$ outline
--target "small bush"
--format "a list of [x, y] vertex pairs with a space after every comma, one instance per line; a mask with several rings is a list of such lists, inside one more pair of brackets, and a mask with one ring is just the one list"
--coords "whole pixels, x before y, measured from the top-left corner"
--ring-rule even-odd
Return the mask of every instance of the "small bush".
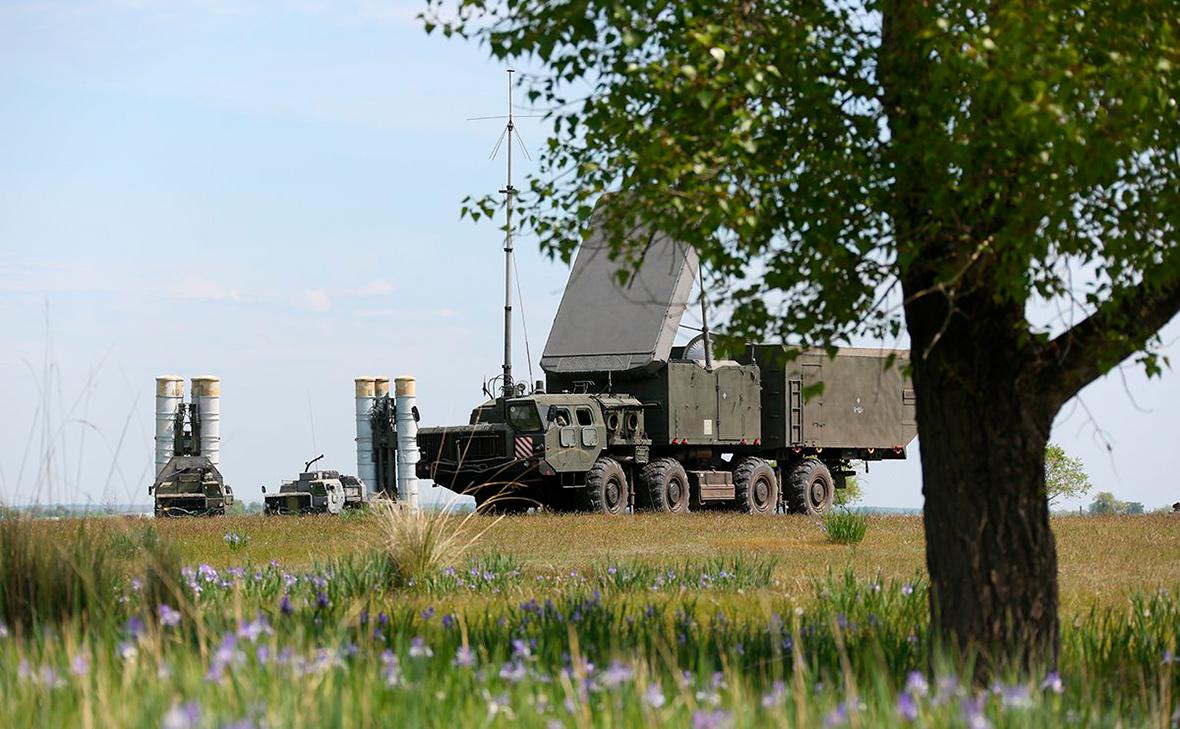
[[399, 583], [406, 584], [438, 573], [446, 566], [455, 564], [483, 535], [491, 525], [477, 533], [473, 533], [471, 522], [476, 516], [474, 511], [462, 517], [448, 513], [447, 509], [413, 512], [401, 504], [381, 504], [375, 508], [374, 524], [381, 550], [388, 559]]
[[862, 541], [867, 531], [867, 520], [865, 516], [845, 510], [838, 510], [826, 514], [823, 518], [823, 529], [827, 536], [828, 541], [837, 544], [856, 544]]

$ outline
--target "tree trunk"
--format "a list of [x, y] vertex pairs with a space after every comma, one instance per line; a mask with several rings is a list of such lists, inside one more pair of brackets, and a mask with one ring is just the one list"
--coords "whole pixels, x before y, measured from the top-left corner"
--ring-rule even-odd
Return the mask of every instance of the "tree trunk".
[[979, 295], [949, 301], [941, 292], [918, 297], [906, 306], [913, 347], [913, 372], [921, 446], [927, 562], [931, 583], [931, 612], [935, 638], [946, 648], [976, 655], [976, 681], [986, 682], [1010, 672], [1042, 671], [1055, 666], [1058, 647], [1058, 596], [1055, 540], [1050, 528], [1043, 459], [1057, 403], [1031, 386], [1034, 360], [1021, 336], [1022, 312]]

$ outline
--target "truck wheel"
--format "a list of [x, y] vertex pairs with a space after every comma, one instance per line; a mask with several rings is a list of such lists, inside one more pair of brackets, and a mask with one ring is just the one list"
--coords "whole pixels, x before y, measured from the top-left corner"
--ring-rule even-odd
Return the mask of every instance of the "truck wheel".
[[804, 513], [812, 515], [822, 515], [830, 509], [833, 502], [835, 493], [834, 482], [827, 466], [818, 460], [806, 460], [794, 465], [787, 480], [788, 484], [785, 495], [791, 513]]
[[736, 505], [739, 511], [752, 514], [773, 514], [778, 501], [778, 482], [773, 469], [766, 460], [755, 457], [750, 457], [741, 461], [733, 473]]
[[637, 503], [641, 491], [646, 498], [642, 501], [645, 507], [660, 512], [683, 513], [688, 511], [689, 491], [687, 475], [683, 466], [675, 458], [662, 458], [651, 462], [643, 468], [640, 478], [641, 487], [637, 493]]
[[599, 458], [587, 473], [585, 485], [581, 492], [580, 506], [582, 511], [593, 513], [615, 515], [623, 513], [628, 505], [628, 482], [622, 466], [615, 459], [603, 456]]

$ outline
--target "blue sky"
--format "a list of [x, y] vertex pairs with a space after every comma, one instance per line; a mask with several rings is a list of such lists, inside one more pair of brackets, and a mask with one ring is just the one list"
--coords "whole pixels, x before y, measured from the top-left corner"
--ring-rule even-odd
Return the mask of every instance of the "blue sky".
[[[260, 500], [260, 487], [295, 475], [304, 460], [325, 452], [325, 465], [354, 471], [352, 378], [360, 374], [417, 375], [424, 424], [461, 423], [479, 399], [481, 380], [498, 372], [502, 261], [496, 228], [458, 220], [460, 200], [502, 187], [503, 163], [487, 159], [499, 132], [498, 123], [465, 119], [503, 111], [505, 70], [474, 45], [426, 36], [414, 19], [420, 3], [367, 0], [316, 2], [99, 0], [70, 2], [0, 2], [0, 477], [0, 497], [9, 501], [145, 501], [152, 460], [153, 382], [157, 374], [217, 374], [223, 378], [223, 471], [241, 498]], [[1180, 377], [1149, 381], [1130, 368], [1088, 388], [1060, 417], [1053, 437], [1085, 461], [1096, 487], [1155, 506], [1180, 499], [1180, 485], [1168, 458], [1180, 428]], [[523, 239], [518, 259], [534, 372], [567, 272], [564, 265], [543, 260], [532, 240]], [[874, 505], [921, 506], [917, 452], [907, 463], [875, 465], [867, 479], [867, 501]], [[544, 126], [522, 119], [524, 141], [535, 150], [544, 140]], [[1180, 361], [1180, 325], [1164, 330], [1172, 357]], [[517, 373], [529, 370], [518, 328]]]

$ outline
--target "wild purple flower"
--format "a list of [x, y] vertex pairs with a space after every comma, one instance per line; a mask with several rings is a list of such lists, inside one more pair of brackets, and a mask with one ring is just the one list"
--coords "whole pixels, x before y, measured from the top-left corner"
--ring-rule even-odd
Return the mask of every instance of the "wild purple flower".
[[902, 584], [901, 591], [903, 595], [908, 597], [913, 594], [914, 590], [913, 586], [909, 584]]
[[65, 683], [53, 668], [48, 666], [43, 666], [40, 670], [38, 679], [42, 686], [51, 689], [55, 689], [61, 686]]
[[0, 620], [0, 639], [5, 638], [9, 636], [9, 631], [6, 625]]
[[137, 650], [135, 644], [128, 641], [124, 641], [117, 646], [116, 653], [124, 660], [130, 660], [135, 657]]
[[429, 606], [421, 612], [421, 619], [424, 621], [430, 621], [433, 617], [435, 613], [435, 610], [433, 606]]
[[85, 676], [88, 672], [89, 665], [88, 660], [85, 655], [78, 655], [72, 660], [70, 670], [73, 675], [77, 677]]
[[443, 574], [450, 577], [455, 575], [455, 570], [453, 566], [449, 566], [443, 569]]
[[139, 578], [133, 578], [130, 583], [130, 587], [132, 591], [138, 592], [142, 588], [143, 584]]
[[907, 676], [905, 687], [905, 692], [913, 696], [918, 698], [927, 696], [929, 692], [929, 686], [925, 677], [921, 672], [915, 671], [911, 671]]
[[161, 725], [161, 729], [193, 729], [199, 725], [201, 717], [200, 706], [196, 701], [191, 701], [181, 705], [175, 705], [164, 715]]
[[643, 695], [644, 702], [653, 709], [659, 709], [665, 705], [666, 699], [659, 684], [652, 683], [645, 691]]
[[475, 662], [475, 656], [473, 651], [467, 646], [461, 645], [457, 650], [454, 658], [452, 662], [453, 666], [461, 668], [471, 668]]
[[516, 683], [522, 680], [526, 677], [526, 670], [524, 664], [519, 660], [504, 663], [499, 672], [500, 678], [511, 683]]
[[209, 565], [203, 563], [198, 566], [197, 571], [198, 575], [206, 582], [215, 582], [218, 578], [218, 572]]
[[280, 613], [285, 616], [289, 616], [293, 614], [294, 610], [290, 600], [289, 594], [284, 593], [280, 601]]
[[1041, 683], [1041, 689], [1050, 691], [1059, 695], [1064, 692], [1064, 685], [1060, 675], [1055, 671], [1051, 671]]
[[785, 684], [781, 681], [776, 680], [773, 684], [770, 692], [766, 694], [762, 697], [762, 706], [768, 709], [783, 703], [785, 699], [786, 691]]
[[456, 619], [454, 615], [448, 613], [443, 615], [441, 622], [444, 629], [449, 629], [456, 623]]
[[270, 652], [269, 647], [264, 644], [262, 645], [258, 645], [255, 650], [256, 661], [261, 665], [265, 665], [269, 662]]
[[316, 597], [316, 603], [317, 609], [323, 610], [327, 608], [329, 604], [328, 596], [322, 591], [318, 591]]
[[968, 697], [962, 701], [961, 706], [963, 717], [968, 729], [990, 729], [990, 724], [983, 712], [983, 700]]
[[237, 637], [247, 639], [252, 643], [256, 643], [261, 636], [273, 634], [273, 631], [265, 617], [260, 614], [256, 619], [247, 623], [240, 624], [237, 631]]
[[520, 639], [515, 639], [511, 641], [513, 650], [512, 657], [515, 659], [526, 659], [531, 657], [531, 650], [529, 645], [524, 641]]
[[382, 668], [382, 674], [388, 686], [393, 686], [397, 685], [401, 682], [400, 663], [396, 655], [391, 650], [387, 649], [381, 654]]
[[162, 603], [158, 606], [158, 615], [161, 625], [169, 627], [176, 627], [181, 621], [181, 615], [179, 611], [175, 610], [166, 604]]
[[1175, 656], [1174, 652], [1170, 649], [1163, 651], [1163, 656], [1162, 661], [1164, 665], [1175, 663]]
[[236, 638], [233, 633], [225, 633], [220, 645], [212, 657], [206, 676], [206, 681], [213, 682], [219, 681], [224, 675], [225, 670], [235, 659]]
[[897, 698], [897, 713], [899, 717], [907, 721], [914, 721], [918, 718], [919, 710], [917, 703], [911, 693], [907, 692], [901, 692]]
[[731, 725], [731, 716], [726, 712], [720, 709], [716, 709], [711, 711], [702, 710], [698, 710], [693, 713], [692, 724], [694, 729], [723, 729]]
[[131, 616], [124, 625], [124, 632], [133, 638], [136, 637], [142, 633], [144, 629], [143, 621], [137, 616]]
[[634, 675], [633, 671], [629, 666], [617, 661], [612, 661], [601, 675], [601, 680], [603, 685], [608, 688], [613, 688], [625, 683], [630, 682]]
[[1005, 709], [1018, 708], [1027, 708], [1032, 706], [1032, 701], [1030, 691], [1028, 687], [1024, 685], [1013, 685], [1011, 686], [1001, 686], [998, 692], [1000, 696], [1002, 704]]
[[725, 688], [727, 684], [726, 684], [723, 672], [714, 672], [712, 675], [710, 684], [713, 689], [717, 690]]
[[609, 566], [607, 570], [608, 575], [612, 576], [616, 574], [618, 570], [617, 571], [617, 567], [613, 566]]
[[418, 658], [431, 657], [433, 653], [432, 649], [427, 645], [421, 637], [416, 637], [412, 639], [409, 654], [411, 657]]
[[834, 710], [825, 717], [824, 726], [830, 729], [835, 727], [842, 726], [848, 722], [848, 708], [845, 702], [841, 702], [836, 706]]
[[387, 615], [383, 612], [379, 612], [378, 619], [378, 624], [381, 628], [385, 628], [389, 624], [389, 619]]
[[359, 615], [359, 626], [366, 626], [369, 621], [369, 611], [366, 609], [362, 609]]

